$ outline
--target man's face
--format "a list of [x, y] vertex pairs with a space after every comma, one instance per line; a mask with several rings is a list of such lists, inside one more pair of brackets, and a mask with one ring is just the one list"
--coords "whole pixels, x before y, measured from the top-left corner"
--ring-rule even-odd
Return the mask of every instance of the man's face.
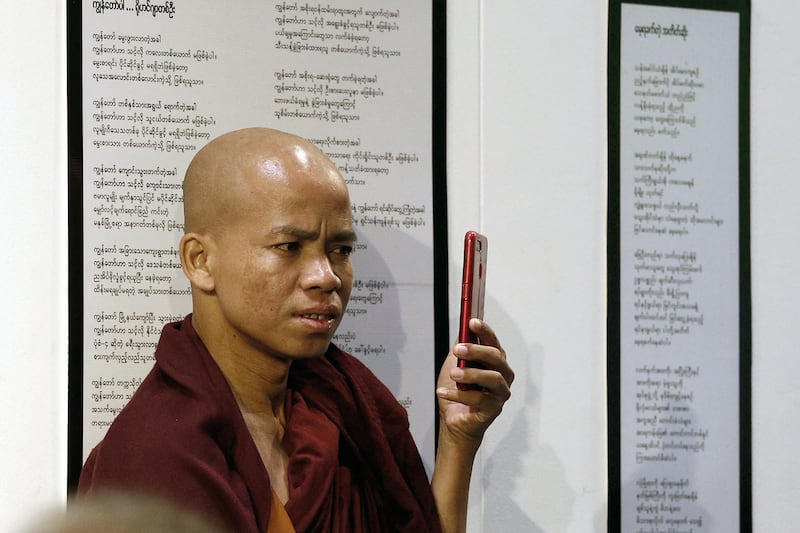
[[279, 358], [300, 359], [324, 354], [342, 318], [352, 289], [353, 274], [350, 256], [355, 240], [352, 224], [349, 196], [343, 183], [325, 179], [305, 179], [302, 174], [316, 171], [305, 168], [300, 177], [282, 182], [278, 180], [256, 180], [242, 196], [241, 209], [233, 215], [225, 230], [214, 236], [215, 247], [212, 262], [216, 295], [221, 311], [230, 348], [253, 350]]

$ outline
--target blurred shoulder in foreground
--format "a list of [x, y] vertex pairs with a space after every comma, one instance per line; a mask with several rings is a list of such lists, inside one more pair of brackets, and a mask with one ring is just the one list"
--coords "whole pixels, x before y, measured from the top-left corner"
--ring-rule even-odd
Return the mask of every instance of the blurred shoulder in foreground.
[[178, 506], [164, 500], [149, 496], [116, 492], [108, 492], [77, 501], [70, 501], [65, 509], [50, 511], [37, 518], [23, 533], [139, 533], [143, 532], [156, 533], [233, 533], [210, 518]]

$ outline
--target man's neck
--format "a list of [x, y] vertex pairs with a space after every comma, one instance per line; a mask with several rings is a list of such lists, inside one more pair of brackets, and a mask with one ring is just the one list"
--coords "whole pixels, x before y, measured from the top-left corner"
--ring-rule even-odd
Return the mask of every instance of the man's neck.
[[271, 417], [278, 421], [282, 421], [284, 417], [284, 404], [288, 377], [291, 361], [284, 359], [279, 359], [262, 354], [227, 353], [218, 358], [212, 354], [229, 383], [242, 412], [261, 417]]
[[261, 416], [270, 416], [280, 421], [283, 417], [284, 404], [289, 371], [291, 366], [291, 360], [266, 353], [244, 343], [232, 342], [214, 328], [214, 320], [207, 322], [200, 317], [193, 315], [193, 326], [228, 382], [239, 405], [243, 412]]
[[193, 318], [193, 325], [228, 382], [239, 407], [248, 430], [259, 453], [270, 480], [274, 492], [283, 503], [288, 502], [288, 457], [282, 445], [286, 425], [285, 406], [286, 389], [291, 360], [269, 355], [250, 347], [238, 345], [220, 340], [224, 338], [205, 327], [202, 320], [197, 320]]

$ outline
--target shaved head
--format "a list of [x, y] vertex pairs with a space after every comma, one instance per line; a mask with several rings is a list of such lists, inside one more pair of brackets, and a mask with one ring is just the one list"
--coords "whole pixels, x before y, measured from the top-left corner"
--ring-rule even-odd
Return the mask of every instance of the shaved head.
[[179, 250], [183, 270], [192, 285], [193, 325], [212, 355], [229, 376], [238, 371], [243, 360], [255, 365], [318, 356], [325, 352], [338, 324], [342, 320], [352, 287], [353, 274], [350, 256], [356, 240], [348, 189], [334, 163], [308, 141], [296, 136], [268, 128], [252, 128], [225, 133], [201, 149], [190, 163], [183, 182], [185, 227]]
[[211, 141], [197, 153], [187, 169], [183, 183], [185, 232], [218, 233], [226, 228], [246, 212], [243, 208], [251, 198], [252, 190], [271, 183], [277, 186], [291, 186], [299, 180], [314, 179], [322, 190], [332, 188], [347, 189], [335, 165], [315, 146], [303, 138], [277, 130], [266, 128], [248, 128], [227, 133]]

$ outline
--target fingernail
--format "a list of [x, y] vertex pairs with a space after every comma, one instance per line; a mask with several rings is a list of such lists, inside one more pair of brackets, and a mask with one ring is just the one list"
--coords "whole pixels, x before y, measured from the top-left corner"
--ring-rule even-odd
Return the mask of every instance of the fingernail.
[[453, 370], [452, 368], [450, 375], [452, 379], [456, 381], [463, 378], [464, 376], [464, 371], [460, 368], [454, 368]]
[[454, 347], [454, 353], [457, 355], [465, 355], [467, 352], [467, 348], [464, 344], [459, 344]]

